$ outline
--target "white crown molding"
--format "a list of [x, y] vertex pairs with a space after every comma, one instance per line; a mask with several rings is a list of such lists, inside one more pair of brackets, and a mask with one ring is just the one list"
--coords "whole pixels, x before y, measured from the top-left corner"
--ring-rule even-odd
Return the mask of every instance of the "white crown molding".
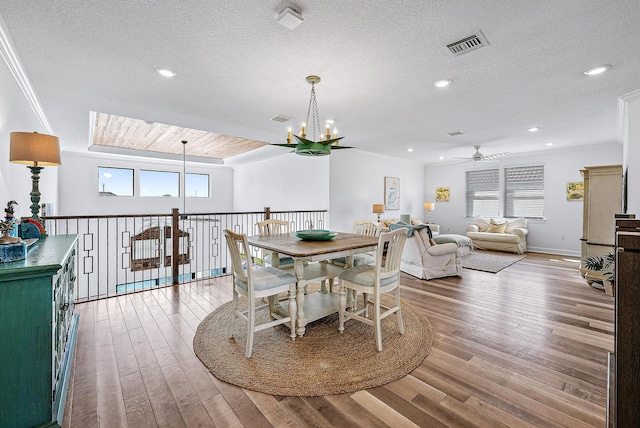
[[0, 55], [7, 65], [16, 82], [23, 93], [27, 101], [44, 130], [47, 134], [53, 134], [53, 132], [40, 102], [32, 87], [28, 78], [22, 67], [21, 63], [15, 50], [4, 21], [0, 15]]

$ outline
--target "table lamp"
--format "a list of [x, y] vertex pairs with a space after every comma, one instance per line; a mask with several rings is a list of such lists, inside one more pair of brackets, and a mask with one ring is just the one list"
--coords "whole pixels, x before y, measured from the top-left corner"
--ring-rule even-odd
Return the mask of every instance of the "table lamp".
[[424, 208], [427, 212], [427, 223], [430, 223], [430, 212], [434, 210], [435, 210], [435, 203], [433, 202], [425, 202], [424, 204]]
[[39, 177], [40, 171], [46, 166], [59, 166], [61, 162], [58, 137], [45, 134], [22, 132], [12, 132], [10, 135], [10, 162], [21, 164], [25, 164], [32, 171], [32, 190], [30, 194], [32, 203], [31, 207], [32, 218], [42, 224], [42, 220], [39, 217], [40, 204]]
[[377, 220], [379, 224], [380, 222], [380, 214], [383, 214], [384, 212], [384, 204], [373, 204], [373, 213], [376, 214], [377, 214]]

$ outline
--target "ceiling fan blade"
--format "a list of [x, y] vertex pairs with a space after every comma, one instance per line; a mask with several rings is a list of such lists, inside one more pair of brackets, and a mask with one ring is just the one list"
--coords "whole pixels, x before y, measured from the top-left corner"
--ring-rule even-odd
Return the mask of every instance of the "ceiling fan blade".
[[490, 161], [495, 160], [499, 158], [509, 154], [509, 152], [505, 152], [501, 153], [495, 154], [490, 155], [482, 156], [481, 161]]

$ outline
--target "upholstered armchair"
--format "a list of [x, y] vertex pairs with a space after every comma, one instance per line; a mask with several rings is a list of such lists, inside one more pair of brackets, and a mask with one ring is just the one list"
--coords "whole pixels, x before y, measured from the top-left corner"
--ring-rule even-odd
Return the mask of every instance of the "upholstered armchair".
[[456, 244], [452, 243], [435, 244], [429, 236], [427, 228], [415, 228], [405, 244], [401, 260], [401, 270], [420, 279], [431, 279], [452, 276], [460, 276], [462, 272], [461, 257]]

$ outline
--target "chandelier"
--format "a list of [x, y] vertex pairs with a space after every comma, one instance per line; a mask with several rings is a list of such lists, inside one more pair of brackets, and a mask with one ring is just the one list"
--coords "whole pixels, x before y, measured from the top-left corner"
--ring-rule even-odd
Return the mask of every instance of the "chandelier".
[[[297, 141], [294, 151], [296, 154], [306, 156], [322, 156], [329, 155], [332, 149], [344, 149], [348, 147], [338, 145], [338, 141], [345, 137], [338, 137], [336, 128], [334, 127], [332, 136], [329, 122], [327, 122], [324, 132], [321, 131], [315, 91], [315, 85], [321, 81], [319, 76], [311, 75], [306, 77], [306, 82], [311, 84], [311, 91], [306, 120], [302, 125], [301, 130], [299, 135], [292, 134], [291, 128], [288, 129], [287, 140], [287, 144], [272, 144], [283, 147], [291, 147], [292, 143], [292, 135]], [[307, 136], [308, 127], [311, 132], [308, 139]]]

